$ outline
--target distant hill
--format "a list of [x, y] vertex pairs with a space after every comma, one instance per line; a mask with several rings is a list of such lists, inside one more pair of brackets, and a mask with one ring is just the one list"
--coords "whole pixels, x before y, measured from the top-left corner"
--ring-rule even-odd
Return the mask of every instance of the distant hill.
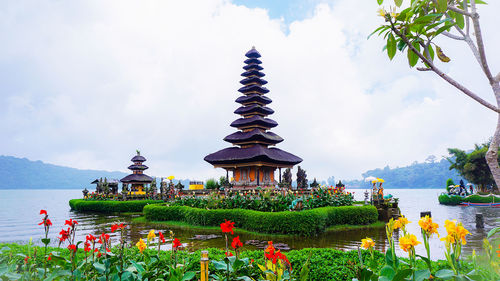
[[[388, 166], [382, 169], [369, 170], [362, 174], [363, 179], [372, 176], [384, 179], [385, 183], [383, 184], [385, 188], [445, 188], [447, 178], [452, 178], [457, 185], [461, 178], [455, 170], [449, 170], [450, 163], [445, 158], [440, 161], [438, 162], [431, 162], [419, 163], [415, 162], [411, 165], [404, 167], [391, 168]], [[364, 180], [351, 180], [344, 183], [350, 188], [367, 188], [372, 184], [362, 181]]]
[[45, 189], [49, 188], [54, 189], [77, 189], [89, 188], [90, 182], [97, 178], [104, 177], [111, 179], [120, 179], [128, 174], [120, 172], [113, 172], [94, 170], [84, 170], [67, 167], [48, 164], [41, 161], [32, 161], [25, 158], [18, 158], [10, 156], [0, 156], [0, 189]]

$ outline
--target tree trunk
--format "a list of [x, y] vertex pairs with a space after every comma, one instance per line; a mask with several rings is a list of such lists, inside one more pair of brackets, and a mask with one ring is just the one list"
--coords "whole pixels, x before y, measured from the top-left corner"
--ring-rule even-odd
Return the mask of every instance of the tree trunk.
[[[498, 150], [500, 143], [500, 114], [498, 114], [496, 129], [491, 142], [488, 150], [485, 157], [491, 172], [496, 185], [496, 188], [494, 185], [493, 190], [498, 190], [500, 186], [500, 167], [498, 161]], [[494, 92], [497, 101], [497, 105], [500, 105], [500, 82], [492, 83], [492, 88]]]

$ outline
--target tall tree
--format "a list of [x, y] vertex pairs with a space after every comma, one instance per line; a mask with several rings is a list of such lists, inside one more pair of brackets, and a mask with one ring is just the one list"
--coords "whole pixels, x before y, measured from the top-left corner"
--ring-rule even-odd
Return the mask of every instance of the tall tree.
[[[408, 7], [402, 7], [403, 0], [394, 0], [395, 7], [391, 11], [379, 10], [379, 14], [384, 18], [385, 22], [372, 33], [383, 34], [387, 41], [385, 49], [391, 61], [398, 50], [402, 53], [406, 53], [411, 68], [420, 63], [416, 70], [433, 72], [460, 92], [468, 96], [483, 106], [497, 113], [497, 125], [490, 144], [485, 156], [486, 161], [497, 186], [500, 186], [500, 168], [497, 160], [500, 141], [500, 72], [496, 76], [491, 72], [486, 55], [479, 15], [476, 4], [486, 4], [481, 0], [454, 1], [444, 0], [411, 0]], [[434, 56], [444, 63], [448, 63], [451, 59], [445, 55], [444, 51], [435, 42], [435, 38], [445, 38], [465, 43], [473, 57], [479, 65], [492, 90], [496, 101], [496, 105], [490, 103], [440, 69]], [[377, 0], [379, 5], [383, 5], [383, 0]]]

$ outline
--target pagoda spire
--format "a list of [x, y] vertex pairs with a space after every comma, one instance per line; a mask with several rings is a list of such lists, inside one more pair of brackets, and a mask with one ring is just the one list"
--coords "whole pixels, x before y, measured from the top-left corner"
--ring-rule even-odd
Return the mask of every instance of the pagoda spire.
[[274, 147], [270, 147], [282, 142], [283, 138], [269, 130], [279, 125], [277, 122], [267, 117], [275, 113], [268, 105], [273, 101], [265, 95], [270, 92], [265, 86], [268, 82], [263, 79], [264, 75], [260, 53], [254, 47], [245, 54], [243, 78], [239, 83], [243, 85], [237, 91], [242, 94], [235, 101], [241, 105], [233, 112], [241, 116], [229, 125], [239, 130], [227, 136], [223, 139], [235, 146], [224, 149], [206, 156], [204, 159], [216, 167], [221, 167], [233, 171], [236, 182], [235, 186], [256, 185], [263, 183], [267, 185], [273, 185], [275, 168], [290, 167], [301, 162], [302, 159], [292, 154]]

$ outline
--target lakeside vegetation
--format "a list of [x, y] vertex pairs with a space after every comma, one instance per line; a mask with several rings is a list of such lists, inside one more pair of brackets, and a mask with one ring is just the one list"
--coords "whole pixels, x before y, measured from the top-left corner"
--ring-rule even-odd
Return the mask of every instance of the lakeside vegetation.
[[144, 207], [149, 204], [161, 203], [165, 201], [159, 200], [131, 200], [127, 201], [107, 200], [96, 200], [76, 199], [72, 199], [68, 202], [71, 209], [79, 212], [88, 212], [111, 213], [136, 212], [142, 212]]
[[464, 202], [475, 203], [500, 203], [500, 196], [491, 195], [489, 196], [481, 196], [477, 194], [472, 195], [464, 197], [457, 195], [450, 195], [446, 194], [442, 193], [444, 194], [439, 195], [438, 200], [440, 204], [447, 205], [459, 205], [459, 204]]

